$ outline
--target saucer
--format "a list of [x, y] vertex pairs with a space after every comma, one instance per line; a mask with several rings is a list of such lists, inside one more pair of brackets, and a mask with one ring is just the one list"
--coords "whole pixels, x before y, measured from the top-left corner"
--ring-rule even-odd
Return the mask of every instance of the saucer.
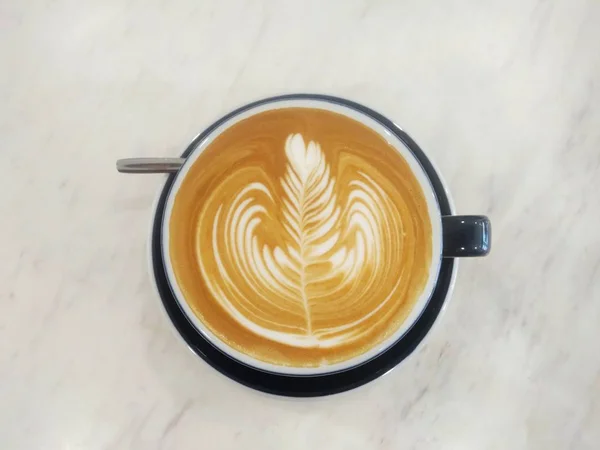
[[[452, 289], [457, 265], [453, 258], [443, 258], [435, 289], [427, 305], [414, 325], [395, 343], [386, 350], [373, 358], [357, 366], [339, 372], [315, 375], [293, 375], [268, 372], [251, 367], [222, 352], [210, 343], [189, 321], [177, 303], [166, 275], [162, 251], [161, 229], [166, 201], [175, 176], [170, 174], [158, 199], [152, 227], [150, 254], [153, 278], [164, 307], [175, 328], [192, 351], [217, 370], [231, 379], [254, 389], [272, 394], [295, 397], [308, 397], [329, 395], [356, 388], [385, 374], [395, 367], [414, 351], [431, 329]], [[451, 203], [442, 181], [428, 158], [413, 140], [390, 120], [370, 109], [350, 101], [330, 96], [307, 94], [294, 94], [265, 99], [245, 106], [227, 115], [212, 125], [194, 139], [181, 157], [185, 157], [213, 130], [232, 117], [258, 105], [269, 102], [309, 98], [340, 104], [366, 114], [380, 123], [401, 140], [417, 159], [428, 176], [437, 198], [442, 216], [453, 214]]]

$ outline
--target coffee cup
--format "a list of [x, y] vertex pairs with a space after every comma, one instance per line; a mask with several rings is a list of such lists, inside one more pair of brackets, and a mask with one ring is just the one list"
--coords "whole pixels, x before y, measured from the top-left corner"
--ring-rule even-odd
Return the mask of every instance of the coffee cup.
[[170, 172], [156, 204], [150, 244], [151, 273], [163, 304], [177, 331], [195, 353], [227, 376], [251, 387], [276, 394], [299, 396], [322, 395], [346, 390], [368, 382], [399, 364], [424, 338], [450, 296], [457, 268], [455, 257], [486, 256], [490, 250], [491, 225], [486, 216], [455, 216], [448, 191], [429, 158], [403, 130], [377, 112], [348, 100], [323, 95], [297, 94], [270, 98], [249, 104], [223, 117], [195, 138], [178, 160], [145, 161], [141, 169]]

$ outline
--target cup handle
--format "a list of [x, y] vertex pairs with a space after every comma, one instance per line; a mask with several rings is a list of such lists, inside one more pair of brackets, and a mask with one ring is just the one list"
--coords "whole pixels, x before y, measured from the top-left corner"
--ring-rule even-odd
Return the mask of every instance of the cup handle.
[[491, 225], [490, 221], [486, 216], [464, 215], [457, 216], [446, 216], [442, 217], [443, 238], [443, 257], [453, 258], [456, 257], [480, 257], [485, 256], [490, 252], [491, 244]]

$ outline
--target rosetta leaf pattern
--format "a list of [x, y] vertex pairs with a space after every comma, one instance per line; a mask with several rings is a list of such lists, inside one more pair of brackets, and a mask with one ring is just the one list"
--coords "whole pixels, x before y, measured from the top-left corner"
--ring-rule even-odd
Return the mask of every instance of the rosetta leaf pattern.
[[[266, 339], [301, 347], [334, 346], [357, 336], [364, 331], [361, 324], [379, 311], [397, 290], [401, 279], [392, 270], [394, 260], [400, 252], [402, 229], [397, 213], [381, 213], [393, 210], [394, 206], [385, 193], [372, 178], [358, 170], [343, 188], [347, 191], [341, 203], [337, 180], [319, 144], [312, 141], [306, 142], [301, 134], [291, 134], [286, 139], [284, 148], [287, 164], [281, 180], [281, 194], [277, 194], [265, 184], [257, 181], [247, 185], [225, 204], [218, 207], [212, 226], [212, 245], [215, 261], [211, 268], [206, 267], [201, 248], [197, 248], [203, 275], [215, 299], [242, 326]], [[278, 245], [267, 245], [262, 235], [267, 230], [278, 234]], [[369, 303], [368, 313], [360, 314]]]
[[283, 225], [290, 239], [286, 255], [299, 279], [298, 291], [302, 299], [306, 315], [308, 331], [311, 332], [311, 322], [307, 288], [307, 269], [312, 263], [316, 262], [337, 243], [340, 233], [331, 234], [340, 216], [340, 209], [336, 202], [335, 179], [331, 177], [331, 172], [319, 145], [311, 141], [306, 145], [300, 133], [288, 137], [285, 147], [288, 163], [286, 173], [281, 182], [285, 197], [283, 201], [283, 216], [285, 220]]

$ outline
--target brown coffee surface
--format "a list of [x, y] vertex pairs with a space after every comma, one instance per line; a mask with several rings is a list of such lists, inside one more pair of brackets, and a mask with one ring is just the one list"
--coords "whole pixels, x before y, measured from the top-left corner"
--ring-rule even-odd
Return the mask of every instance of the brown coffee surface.
[[218, 338], [236, 350], [266, 363], [297, 367], [314, 367], [342, 362], [370, 350], [398, 330], [414, 306], [427, 283], [432, 257], [432, 229], [425, 196], [407, 162], [383, 137], [361, 123], [338, 113], [312, 108], [284, 108], [258, 113], [231, 126], [216, 138], [193, 163], [176, 195], [170, 220], [169, 255], [179, 287], [195, 315]]

